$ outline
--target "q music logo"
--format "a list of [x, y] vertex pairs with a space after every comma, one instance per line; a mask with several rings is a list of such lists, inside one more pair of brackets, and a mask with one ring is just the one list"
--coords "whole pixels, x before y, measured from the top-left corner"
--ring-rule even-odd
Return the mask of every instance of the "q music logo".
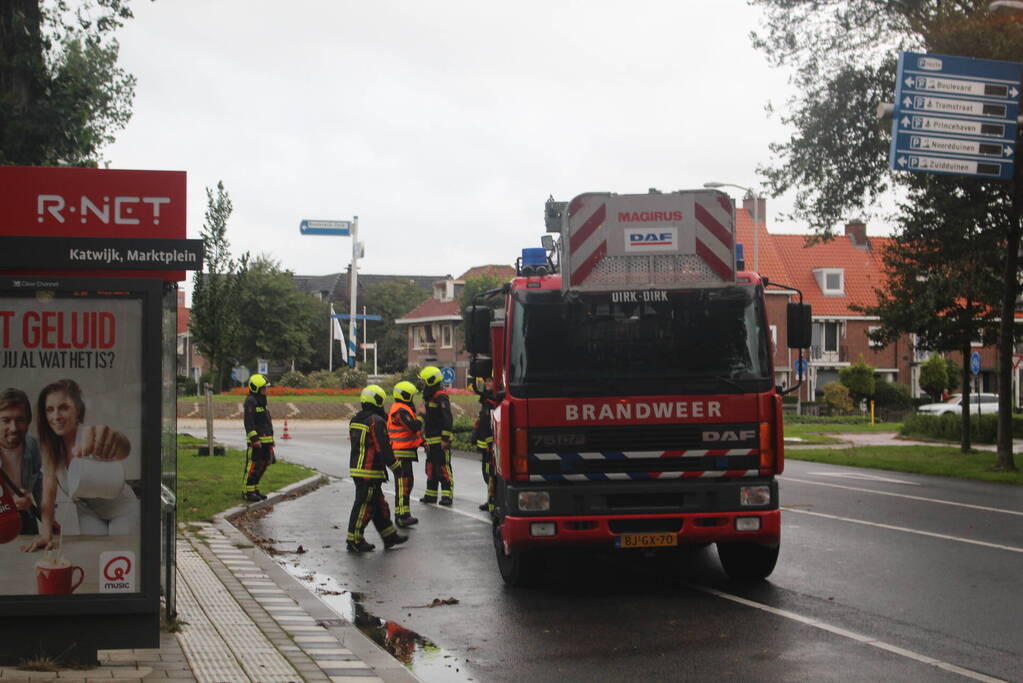
[[100, 593], [115, 593], [136, 592], [135, 583], [135, 553], [131, 551], [107, 551], [100, 554], [99, 562], [100, 576]]
[[625, 229], [625, 251], [630, 252], [675, 252], [678, 247], [676, 230], [672, 228], [649, 228], [645, 229]]

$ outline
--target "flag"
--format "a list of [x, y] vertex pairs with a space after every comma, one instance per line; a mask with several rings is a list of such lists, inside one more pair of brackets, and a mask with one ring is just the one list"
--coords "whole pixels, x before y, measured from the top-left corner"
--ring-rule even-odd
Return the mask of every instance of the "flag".
[[330, 306], [330, 311], [332, 318], [332, 341], [337, 340], [341, 341], [342, 357], [347, 365], [348, 361], [348, 349], [338, 318], [334, 317], [335, 313], [333, 305], [332, 303]]

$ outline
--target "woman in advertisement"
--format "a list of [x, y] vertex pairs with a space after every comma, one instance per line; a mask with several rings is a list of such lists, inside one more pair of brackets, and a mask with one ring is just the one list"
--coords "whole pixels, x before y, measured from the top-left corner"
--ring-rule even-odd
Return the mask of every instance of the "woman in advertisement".
[[72, 379], [61, 379], [42, 388], [37, 403], [39, 441], [43, 464], [43, 483], [40, 534], [34, 541], [24, 547], [23, 551], [50, 550], [60, 545], [52, 534], [55, 517], [61, 534], [107, 535], [138, 534], [140, 530], [140, 503], [125, 479], [122, 461], [129, 456], [131, 446], [125, 435], [106, 426], [83, 426], [86, 410], [80, 386]]

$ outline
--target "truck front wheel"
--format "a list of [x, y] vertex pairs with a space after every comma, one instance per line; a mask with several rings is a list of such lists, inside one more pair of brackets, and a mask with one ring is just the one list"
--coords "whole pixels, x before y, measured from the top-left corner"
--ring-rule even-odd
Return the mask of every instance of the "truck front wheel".
[[501, 534], [500, 525], [496, 520], [493, 526], [493, 537], [498, 567], [505, 584], [514, 587], [526, 587], [535, 585], [542, 570], [542, 558], [539, 552], [515, 551], [506, 554]]
[[731, 543], [717, 543], [717, 548], [720, 561], [729, 577], [734, 580], [763, 580], [773, 572], [777, 562], [780, 546], [769, 546], [751, 542], [735, 542]]

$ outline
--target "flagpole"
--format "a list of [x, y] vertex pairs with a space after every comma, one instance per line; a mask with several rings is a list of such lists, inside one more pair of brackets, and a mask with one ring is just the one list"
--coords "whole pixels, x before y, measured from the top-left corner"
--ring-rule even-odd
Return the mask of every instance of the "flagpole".
[[350, 286], [350, 316], [348, 338], [343, 343], [348, 343], [348, 359], [350, 367], [355, 367], [356, 355], [356, 318], [358, 259], [359, 254], [358, 231], [358, 216], [354, 216], [351, 229], [352, 245], [352, 252]]
[[332, 304], [331, 303], [330, 310], [331, 315], [328, 316], [328, 320], [329, 358], [329, 372], [332, 372], [332, 362], [333, 340], [333, 326], [334, 320], [332, 316], [334, 312]]

